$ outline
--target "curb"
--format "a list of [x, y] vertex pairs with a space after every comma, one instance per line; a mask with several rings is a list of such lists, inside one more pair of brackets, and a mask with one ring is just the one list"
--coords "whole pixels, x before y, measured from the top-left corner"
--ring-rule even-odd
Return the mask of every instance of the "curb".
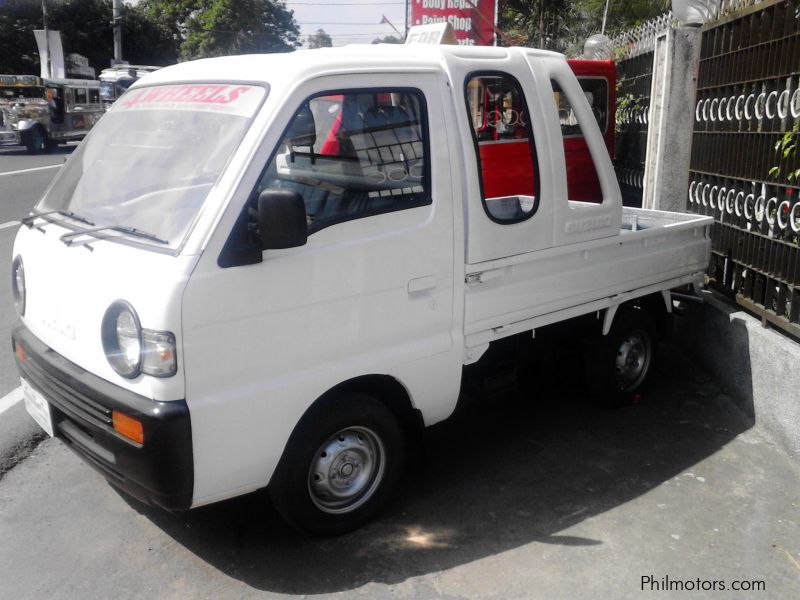
[[775, 331], [763, 327], [758, 319], [715, 292], [706, 291], [703, 295], [704, 305], [691, 307], [687, 314], [675, 319], [674, 340], [690, 356], [702, 364], [731, 395], [742, 410], [749, 416], [785, 451], [795, 459], [800, 458], [800, 368], [800, 344]]
[[0, 480], [10, 470], [30, 455], [39, 443], [48, 437], [46, 433], [28, 415], [23, 402], [16, 402], [0, 414]]

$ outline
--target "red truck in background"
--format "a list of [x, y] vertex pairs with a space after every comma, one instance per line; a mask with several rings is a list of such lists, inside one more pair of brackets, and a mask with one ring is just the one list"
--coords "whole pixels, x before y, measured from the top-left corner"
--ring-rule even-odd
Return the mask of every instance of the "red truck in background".
[[[477, 108], [471, 117], [477, 129], [477, 141], [482, 167], [482, 183], [485, 197], [498, 197], [526, 193], [534, 197], [536, 184], [531, 177], [532, 159], [526, 124], [525, 100], [514, 96], [512, 90], [502, 88], [504, 80], [497, 78], [497, 85], [480, 85], [468, 90], [468, 94], [474, 94], [478, 100], [470, 103]], [[554, 98], [558, 108], [564, 143], [569, 199], [600, 203], [602, 196], [596, 171], [580, 127], [565, 97], [560, 90], [554, 88]], [[568, 63], [580, 83], [596, 118], [610, 156], [614, 157], [614, 133], [613, 120], [616, 110], [616, 69], [613, 61], [569, 59]]]

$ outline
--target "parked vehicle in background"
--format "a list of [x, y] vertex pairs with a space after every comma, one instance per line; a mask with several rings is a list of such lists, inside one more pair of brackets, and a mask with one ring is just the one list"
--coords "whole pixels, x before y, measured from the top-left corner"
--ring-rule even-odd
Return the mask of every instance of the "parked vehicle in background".
[[[531, 194], [535, 184], [531, 171], [531, 158], [524, 132], [523, 111], [509, 103], [509, 97], [497, 83], [479, 86], [474, 82], [468, 93], [471, 97], [478, 149], [482, 162], [490, 167], [485, 169], [483, 183], [485, 193], [491, 197], [502, 196], [509, 190], [527, 189]], [[589, 202], [599, 202], [602, 197], [600, 183], [588, 146], [575, 115], [560, 88], [555, 84], [553, 91], [563, 138], [570, 199]], [[610, 157], [614, 157], [614, 137], [613, 116], [616, 111], [616, 68], [613, 61], [568, 59], [567, 63], [575, 75], [596, 120]]]
[[133, 83], [147, 74], [162, 68], [159, 66], [137, 65], [117, 65], [112, 67], [105, 69], [99, 74], [100, 86], [100, 95], [102, 101], [107, 107], [114, 103]]
[[[610, 156], [613, 160], [615, 150], [614, 118], [616, 111], [616, 64], [612, 61], [569, 59], [568, 64], [577, 78], [596, 121]], [[589, 201], [601, 197], [600, 184], [588, 147], [577, 120], [560, 88], [554, 87], [554, 94], [559, 113], [559, 119], [564, 139], [565, 160], [568, 173], [569, 195], [570, 199]]]
[[42, 79], [36, 76], [20, 75], [0, 75], [0, 145], [24, 145], [30, 153], [46, 152], [53, 144], [82, 139], [105, 111], [100, 99], [98, 81], [78, 79]]

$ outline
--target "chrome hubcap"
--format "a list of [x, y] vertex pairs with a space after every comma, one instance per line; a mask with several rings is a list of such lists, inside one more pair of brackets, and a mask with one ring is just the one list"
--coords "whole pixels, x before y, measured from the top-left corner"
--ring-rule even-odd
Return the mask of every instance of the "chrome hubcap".
[[320, 447], [315, 455], [309, 470], [308, 483], [310, 497], [315, 506], [326, 513], [339, 514], [353, 511], [365, 503], [376, 491], [383, 477], [386, 459], [383, 445], [379, 437], [371, 430], [365, 427], [349, 427], [336, 432]]
[[649, 335], [640, 330], [634, 330], [624, 338], [617, 351], [615, 365], [617, 382], [621, 390], [625, 391], [634, 390], [642, 381], [648, 372], [651, 356], [651, 343]]

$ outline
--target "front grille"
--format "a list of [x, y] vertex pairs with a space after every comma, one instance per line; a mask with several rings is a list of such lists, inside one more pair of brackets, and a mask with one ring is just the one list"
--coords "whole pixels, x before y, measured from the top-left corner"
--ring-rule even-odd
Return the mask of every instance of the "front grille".
[[82, 394], [73, 388], [67, 386], [55, 378], [33, 360], [26, 360], [24, 364], [24, 369], [32, 384], [44, 393], [48, 400], [52, 402], [60, 411], [80, 422], [87, 422], [114, 435], [112, 423], [112, 411], [108, 408]]
[[[190, 416], [185, 400], [163, 402], [155, 401], [113, 384], [89, 372], [48, 347], [20, 323], [11, 333], [20, 375], [45, 397], [52, 409], [52, 418], [56, 435], [86, 462], [113, 484], [144, 502], [171, 510], [186, 510], [191, 506], [193, 491], [193, 463]], [[142, 421], [147, 444], [139, 444], [123, 437], [113, 429], [113, 413], [116, 409]]]

